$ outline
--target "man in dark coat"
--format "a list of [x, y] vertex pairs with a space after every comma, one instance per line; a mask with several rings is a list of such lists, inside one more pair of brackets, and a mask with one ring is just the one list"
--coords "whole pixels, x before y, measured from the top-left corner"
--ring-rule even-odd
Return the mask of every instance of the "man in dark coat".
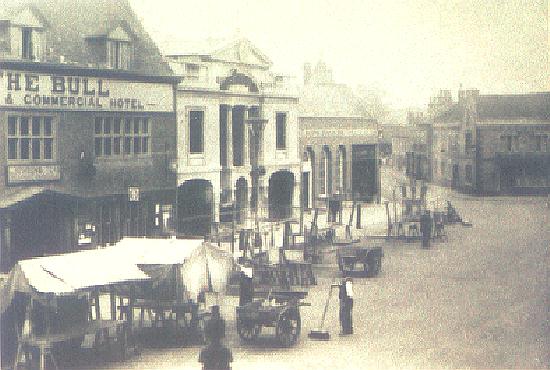
[[219, 306], [212, 306], [212, 315], [205, 328], [205, 335], [208, 345], [201, 350], [199, 357], [199, 362], [203, 364], [203, 370], [230, 370], [233, 359], [231, 350], [224, 346], [221, 341], [225, 336], [225, 320], [222, 319], [220, 315]]
[[430, 243], [432, 227], [432, 219], [429, 211], [425, 211], [420, 220], [420, 229], [422, 237], [422, 248], [427, 249], [431, 248], [430, 247]]
[[239, 285], [239, 306], [243, 306], [248, 303], [252, 302], [254, 294], [253, 281], [252, 276], [251, 267], [244, 267], [240, 274]]
[[348, 335], [353, 334], [352, 314], [353, 304], [353, 294], [352, 283], [351, 278], [345, 278], [339, 286], [339, 292], [340, 306], [339, 315], [342, 335]]

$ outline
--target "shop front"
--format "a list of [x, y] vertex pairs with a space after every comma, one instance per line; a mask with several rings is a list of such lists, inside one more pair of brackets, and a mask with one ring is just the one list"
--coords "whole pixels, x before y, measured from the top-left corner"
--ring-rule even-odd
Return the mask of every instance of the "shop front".
[[140, 236], [168, 233], [172, 228], [171, 220], [175, 202], [175, 172], [176, 128], [173, 78], [146, 76], [125, 72], [40, 64], [34, 65], [23, 62], [1, 62], [0, 67], [0, 140], [4, 149], [0, 151], [0, 195], [5, 199], [0, 205], [2, 232], [3, 269], [7, 269], [22, 258], [58, 253], [117, 242], [124, 235]]

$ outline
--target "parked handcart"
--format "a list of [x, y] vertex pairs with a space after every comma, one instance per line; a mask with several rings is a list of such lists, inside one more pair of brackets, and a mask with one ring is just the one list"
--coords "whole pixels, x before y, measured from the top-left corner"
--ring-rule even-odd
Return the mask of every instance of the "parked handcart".
[[275, 328], [276, 337], [280, 344], [285, 347], [289, 347], [297, 343], [301, 330], [301, 320], [299, 308], [308, 304], [300, 301], [307, 297], [307, 292], [303, 291], [271, 291], [264, 299], [256, 300], [236, 308], [237, 322], [237, 330], [241, 339], [245, 342], [252, 342], [257, 339], [263, 327], [271, 327]]

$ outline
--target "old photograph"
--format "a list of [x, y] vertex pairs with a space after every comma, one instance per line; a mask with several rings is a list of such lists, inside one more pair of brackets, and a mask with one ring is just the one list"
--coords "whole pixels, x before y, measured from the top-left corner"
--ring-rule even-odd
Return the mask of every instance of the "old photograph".
[[424, 369], [550, 369], [550, 2], [543, 0], [0, 0], [0, 366], [1, 370]]

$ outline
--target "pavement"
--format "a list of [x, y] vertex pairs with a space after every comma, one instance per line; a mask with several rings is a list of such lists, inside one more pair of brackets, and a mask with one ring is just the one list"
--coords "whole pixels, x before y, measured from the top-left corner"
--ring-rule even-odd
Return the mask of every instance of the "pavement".
[[[523, 369], [548, 368], [550, 364], [549, 294], [548, 275], [550, 235], [550, 211], [543, 198], [531, 197], [516, 198], [512, 197], [479, 198], [449, 193], [447, 189], [433, 189], [433, 194], [451, 200], [463, 217], [473, 223], [473, 227], [451, 226], [446, 227], [447, 241], [433, 244], [431, 250], [422, 250], [417, 242], [386, 245], [382, 271], [376, 279], [354, 278], [354, 335], [339, 337], [337, 294], [332, 295], [325, 327], [331, 332], [331, 340], [324, 342], [313, 341], [306, 337], [310, 330], [318, 327], [329, 286], [339, 276], [335, 263], [325, 263], [317, 268], [318, 285], [311, 288], [307, 300], [312, 306], [302, 308], [302, 334], [298, 344], [291, 348], [279, 348], [267, 332], [257, 344], [241, 345], [236, 332], [234, 315], [237, 298], [231, 297], [225, 300], [221, 313], [227, 321], [225, 344], [233, 350], [233, 369], [338, 369], [370, 369], [519, 368]], [[108, 363], [103, 369], [201, 369], [197, 362], [200, 346], [183, 348], [147, 349], [139, 356], [122, 363]]]

